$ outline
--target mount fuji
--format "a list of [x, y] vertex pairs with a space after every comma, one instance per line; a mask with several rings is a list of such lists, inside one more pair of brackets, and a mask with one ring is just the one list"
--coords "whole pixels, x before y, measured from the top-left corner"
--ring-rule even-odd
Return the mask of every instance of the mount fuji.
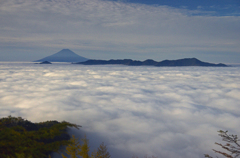
[[36, 62], [42, 62], [46, 61], [53, 62], [83, 62], [88, 60], [88, 59], [78, 55], [72, 51], [68, 49], [62, 49], [62, 50], [50, 56], [48, 56], [39, 60], [33, 61]]

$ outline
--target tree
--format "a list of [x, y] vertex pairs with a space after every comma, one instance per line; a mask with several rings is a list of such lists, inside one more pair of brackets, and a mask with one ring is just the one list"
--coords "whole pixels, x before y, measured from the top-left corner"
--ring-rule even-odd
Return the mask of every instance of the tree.
[[[66, 148], [66, 154], [70, 155], [71, 157], [72, 158], [77, 158], [77, 156], [81, 149], [81, 146], [79, 142], [75, 137], [73, 134], [71, 140], [70, 138], [70, 142], [69, 144]], [[62, 154], [62, 156], [63, 158], [67, 158], [67, 157]]]
[[69, 143], [68, 139], [70, 138], [66, 132], [67, 127], [73, 127], [78, 128], [80, 126], [63, 121], [63, 122], [52, 121], [48, 121], [39, 123], [33, 123], [27, 120], [25, 120], [20, 117], [17, 118], [10, 116], [5, 118], [0, 118], [0, 158], [33, 158], [37, 157], [40, 158], [44, 158], [52, 152], [58, 152], [59, 148], [64, 145], [68, 145]]
[[97, 158], [98, 156], [97, 152], [94, 148], [94, 150], [91, 155], [91, 158]]
[[[79, 158], [77, 157], [85, 158], [89, 158], [89, 153], [88, 155], [89, 149], [89, 147], [88, 142], [89, 142], [86, 136], [86, 134], [83, 139], [80, 140], [83, 142], [82, 146], [79, 142], [77, 138], [76, 139], [74, 135], [72, 135], [72, 137], [70, 141], [70, 142], [66, 148], [66, 149], [65, 153], [69, 155], [70, 155], [71, 158]], [[62, 156], [63, 158], [67, 158], [63, 153]]]
[[[239, 140], [237, 135], [234, 135], [228, 134], [228, 131], [223, 132], [225, 131], [220, 130], [218, 135], [222, 138], [223, 141], [228, 142], [224, 145], [220, 143], [214, 143], [217, 145], [221, 147], [225, 150], [227, 151], [224, 152], [213, 149], [214, 152], [222, 155], [225, 157], [230, 158], [237, 158], [240, 154], [240, 144], [238, 142]], [[214, 157], [212, 157], [207, 154], [205, 154], [205, 157], [212, 158]]]
[[103, 142], [102, 142], [99, 147], [97, 151], [98, 152], [96, 152], [91, 155], [95, 157], [92, 158], [110, 158], [111, 157], [108, 151], [107, 150], [106, 144], [105, 146]]
[[81, 158], [89, 158], [89, 144], [88, 146], [89, 141], [86, 136], [86, 134], [82, 140], [83, 144], [81, 145], [81, 149], [79, 153], [77, 153], [81, 156], [83, 157]]

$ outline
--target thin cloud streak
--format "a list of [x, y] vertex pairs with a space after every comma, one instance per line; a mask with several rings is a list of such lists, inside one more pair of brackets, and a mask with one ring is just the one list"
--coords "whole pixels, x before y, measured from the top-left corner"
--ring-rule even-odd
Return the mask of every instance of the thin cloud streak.
[[114, 157], [130, 157], [134, 154], [143, 157], [145, 154], [168, 158], [173, 157], [179, 157], [200, 158], [206, 153], [211, 153], [211, 149], [214, 148], [214, 142], [220, 141], [217, 135], [217, 131], [221, 129], [228, 130], [232, 133], [239, 133], [240, 118], [239, 101], [240, 88], [239, 75], [239, 67], [217, 68], [190, 67], [178, 68], [135, 67], [119, 66], [89, 66], [64, 64], [42, 65], [26, 63], [21, 64], [17, 63], [1, 63], [0, 77], [0, 116], [19, 116], [36, 122], [49, 120], [68, 121], [84, 126], [78, 131], [71, 131], [77, 135], [87, 134], [90, 140], [91, 145], [91, 149], [95, 148], [103, 141], [107, 144], [113, 158]]

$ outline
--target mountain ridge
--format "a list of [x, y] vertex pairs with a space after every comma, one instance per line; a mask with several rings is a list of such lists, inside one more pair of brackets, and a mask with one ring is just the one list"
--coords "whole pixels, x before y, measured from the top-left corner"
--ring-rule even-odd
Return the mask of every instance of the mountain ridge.
[[174, 67], [175, 66], [203, 66], [222, 67], [227, 67], [227, 65], [221, 63], [217, 64], [210, 63], [201, 61], [196, 58], [183, 58], [185, 59], [171, 60], [165, 60], [158, 62], [151, 59], [148, 59], [144, 61], [141, 61], [129, 59], [119, 59], [113, 60], [115, 59], [107, 60], [89, 60], [82, 62], [75, 63], [75, 64], [90, 65], [113, 65], [117, 64], [119, 65], [138, 66], [155, 66], [159, 67], [170, 66]]

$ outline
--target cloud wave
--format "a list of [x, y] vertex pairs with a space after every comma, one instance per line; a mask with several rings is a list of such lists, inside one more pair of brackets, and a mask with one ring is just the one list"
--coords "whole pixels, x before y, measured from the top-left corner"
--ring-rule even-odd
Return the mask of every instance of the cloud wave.
[[11, 115], [16, 116], [21, 116], [35, 122], [48, 120], [69, 121], [83, 126], [80, 131], [71, 131], [77, 135], [87, 134], [90, 139], [91, 149], [97, 147], [103, 140], [108, 146], [109, 150], [113, 158], [128, 157], [135, 155], [142, 157], [146, 154], [169, 158], [173, 157], [184, 158], [182, 157], [197, 158], [201, 158], [206, 153], [211, 153], [211, 149], [214, 148], [214, 142], [220, 142], [216, 132], [221, 129], [228, 130], [232, 133], [238, 134], [240, 122], [239, 97], [240, 94], [239, 67], [216, 68], [190, 67], [180, 67], [169, 68], [113, 66], [91, 66], [60, 64], [46, 65], [39, 65], [27, 63], [0, 63], [0, 117]]

